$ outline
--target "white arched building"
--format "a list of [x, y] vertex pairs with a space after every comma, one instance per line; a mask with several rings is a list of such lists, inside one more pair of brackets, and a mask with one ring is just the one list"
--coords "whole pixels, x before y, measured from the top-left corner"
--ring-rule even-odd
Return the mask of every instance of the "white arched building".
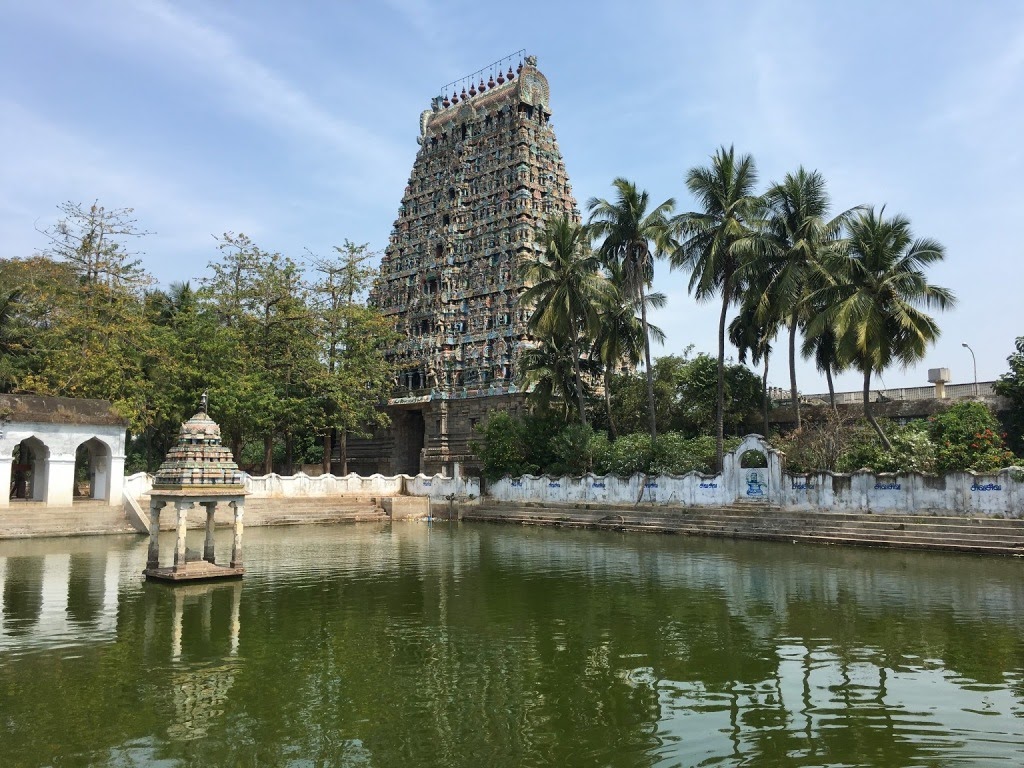
[[77, 499], [95, 499], [114, 506], [123, 504], [126, 421], [114, 412], [108, 401], [25, 395], [0, 395], [0, 507], [7, 507], [13, 502], [36, 502], [48, 507], [68, 507]]

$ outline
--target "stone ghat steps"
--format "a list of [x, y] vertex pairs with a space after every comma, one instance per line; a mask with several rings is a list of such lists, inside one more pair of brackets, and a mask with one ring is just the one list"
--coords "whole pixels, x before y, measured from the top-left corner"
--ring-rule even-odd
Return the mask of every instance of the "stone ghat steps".
[[122, 507], [90, 502], [82, 502], [69, 507], [45, 507], [41, 505], [17, 503], [0, 510], [0, 538], [20, 538], [77, 535], [104, 535], [136, 532], [127, 520]]
[[[261, 498], [249, 498], [245, 500], [244, 527], [264, 526], [379, 521], [387, 518], [376, 497], [352, 496], [322, 498], [298, 497], [265, 499]], [[217, 527], [233, 525], [233, 512], [227, 504], [219, 504], [214, 517]], [[205, 510], [197, 505], [188, 515], [187, 528], [192, 529], [205, 528]], [[169, 505], [161, 510], [160, 530], [174, 530], [176, 526], [175, 509]], [[148, 514], [149, 498], [144, 496], [139, 501], [140, 507]]]
[[537, 517], [588, 520], [635, 520], [640, 518], [649, 522], [686, 522], [696, 524], [709, 523], [715, 525], [732, 521], [754, 525], [762, 524], [777, 527], [788, 525], [868, 525], [899, 530], [911, 524], [918, 530], [958, 530], [964, 533], [987, 533], [1024, 536], [1024, 519], [971, 518], [929, 515], [881, 514], [804, 511], [782, 511], [765, 507], [750, 511], [733, 507], [667, 508], [652, 507], [588, 509], [564, 506], [516, 507], [484, 503], [465, 512], [466, 516], [481, 514], [496, 514], [521, 518]]
[[748, 504], [740, 509], [733, 507], [667, 510], [655, 509], [586, 509], [543, 507], [519, 508], [485, 504], [463, 512], [466, 520], [497, 521], [634, 531], [670, 532], [701, 536], [924, 549], [965, 551], [994, 554], [1024, 556], [1024, 520], [1010, 520], [943, 517], [928, 515], [859, 515], [851, 513], [807, 512], [784, 512], [763, 507], [751, 510]]
[[693, 515], [644, 515], [645, 519], [669, 522], [682, 520], [695, 524], [706, 524], [713, 525], [734, 523], [739, 525], [797, 532], [811, 528], [826, 526], [832, 529], [868, 529], [887, 532], [899, 532], [912, 529], [920, 533], [954, 533], [965, 536], [989, 536], [1018, 538], [1024, 543], [1024, 520], [948, 517], [925, 515], [914, 516], [906, 515], [860, 515], [845, 513], [814, 513], [798, 514], [778, 512], [755, 514], [738, 513], [726, 510], [718, 513], [704, 512]]

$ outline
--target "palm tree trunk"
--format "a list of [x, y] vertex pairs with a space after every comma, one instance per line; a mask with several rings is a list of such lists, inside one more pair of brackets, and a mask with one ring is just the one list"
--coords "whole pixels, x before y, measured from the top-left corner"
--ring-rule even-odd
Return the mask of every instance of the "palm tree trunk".
[[610, 437], [614, 441], [617, 437], [617, 431], [612, 410], [611, 389], [612, 375], [610, 367], [606, 366], [604, 372], [604, 396], [608, 420]]
[[269, 434], [264, 436], [264, 474], [271, 474], [273, 471], [273, 436]]
[[766, 352], [764, 356], [764, 369], [762, 379], [763, 403], [763, 437], [767, 440], [769, 429], [769, 407], [770, 403], [767, 386], [769, 366], [769, 356]]
[[724, 410], [725, 404], [724, 383], [724, 365], [726, 320], [730, 294], [728, 278], [722, 288], [722, 305], [720, 315], [718, 346], [717, 385], [716, 430], [716, 471], [723, 471], [724, 443]]
[[574, 380], [576, 393], [578, 404], [581, 426], [586, 427], [587, 423], [583, 390], [582, 383], [582, 376], [580, 364], [580, 357], [578, 341], [574, 336], [571, 346], [571, 352], [573, 356]]
[[831, 369], [831, 364], [825, 364], [825, 373], [827, 381], [830, 401], [833, 411], [837, 412], [837, 408], [836, 404], [834, 386]]
[[869, 368], [864, 371], [864, 382], [863, 395], [865, 416], [877, 433], [886, 451], [891, 452], [892, 446], [887, 437], [873, 416], [870, 405], [870, 389], [871, 369]]
[[657, 431], [653, 379], [653, 372], [651, 360], [649, 332], [644, 288], [642, 284], [639, 289], [642, 326], [644, 339], [644, 347], [646, 371], [646, 379], [649, 414], [649, 426], [652, 444], [652, 451], [657, 435]]
[[347, 476], [349, 472], [347, 454], [347, 430], [343, 428], [339, 432], [338, 440], [339, 444], [341, 471], [343, 476]]
[[791, 399], [793, 408], [795, 423], [795, 429], [799, 430], [801, 427], [801, 420], [800, 407], [797, 390], [796, 373], [796, 342], [797, 320], [795, 313], [790, 319], [789, 354], [789, 361], [791, 385]]

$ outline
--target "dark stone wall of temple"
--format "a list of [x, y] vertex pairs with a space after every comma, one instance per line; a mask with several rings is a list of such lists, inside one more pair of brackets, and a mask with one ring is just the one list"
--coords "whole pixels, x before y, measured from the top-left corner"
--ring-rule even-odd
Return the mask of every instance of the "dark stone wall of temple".
[[[522, 404], [523, 394], [517, 390], [518, 358], [531, 341], [525, 329], [529, 311], [517, 301], [525, 288], [518, 274], [519, 263], [539, 246], [539, 233], [549, 215], [567, 215], [578, 221], [579, 214], [551, 122], [549, 85], [529, 55], [518, 71], [496, 72], [460, 93], [436, 98], [420, 118], [420, 146], [370, 301], [394, 322], [403, 339], [391, 353], [398, 372], [395, 394], [388, 406], [393, 426], [368, 440], [349, 440], [349, 469], [384, 473], [449, 470], [454, 462], [474, 466], [468, 445], [473, 425], [494, 410]], [[413, 458], [418, 449], [421, 458], [418, 468]]]
[[528, 407], [525, 394], [520, 392], [447, 399], [434, 398], [415, 405], [387, 406], [392, 425], [379, 430], [370, 438], [348, 438], [348, 471], [366, 475], [378, 472], [384, 475], [452, 472], [456, 462], [465, 474], [479, 475], [480, 465], [469, 444], [480, 437], [474, 426], [484, 423], [491, 412], [506, 411], [515, 416], [526, 414]]

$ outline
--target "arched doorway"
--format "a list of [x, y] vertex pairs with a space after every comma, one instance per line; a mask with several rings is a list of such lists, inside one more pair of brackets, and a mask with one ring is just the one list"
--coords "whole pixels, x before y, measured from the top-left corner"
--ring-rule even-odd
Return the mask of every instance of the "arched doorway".
[[73, 494], [74, 500], [109, 500], [110, 492], [110, 478], [111, 452], [109, 446], [97, 438], [93, 437], [79, 445], [76, 450]]
[[48, 447], [36, 437], [30, 437], [17, 444], [12, 453], [11, 483], [8, 497], [13, 500], [28, 501], [45, 501], [47, 484], [47, 461], [50, 453]]

